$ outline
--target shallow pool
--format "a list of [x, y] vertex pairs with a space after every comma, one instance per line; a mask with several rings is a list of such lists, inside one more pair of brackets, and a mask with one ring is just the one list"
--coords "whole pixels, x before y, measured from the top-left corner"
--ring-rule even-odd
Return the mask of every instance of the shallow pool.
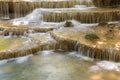
[[14, 59], [8, 60], [6, 60], [0, 61], [0, 80], [120, 80], [120, 64], [118, 63], [109, 62], [105, 61], [95, 61], [86, 57], [80, 55], [76, 52], [72, 52], [56, 51], [44, 51], [40, 52], [35, 55], [31, 55]]

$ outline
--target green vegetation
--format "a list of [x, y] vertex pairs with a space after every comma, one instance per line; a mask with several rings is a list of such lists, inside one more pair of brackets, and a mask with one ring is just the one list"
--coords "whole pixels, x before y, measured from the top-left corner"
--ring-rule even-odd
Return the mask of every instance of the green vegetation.
[[85, 37], [85, 39], [92, 41], [99, 39], [99, 37], [95, 34], [86, 34]]
[[10, 40], [0, 39], [0, 51], [3, 50], [7, 49], [8, 45], [10, 44]]

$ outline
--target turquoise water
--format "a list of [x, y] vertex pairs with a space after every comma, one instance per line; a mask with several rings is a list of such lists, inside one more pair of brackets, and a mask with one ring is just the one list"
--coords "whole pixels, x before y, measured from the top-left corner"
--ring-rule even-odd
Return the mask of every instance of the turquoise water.
[[106, 70], [96, 65], [97, 63], [100, 64], [99, 61], [95, 61], [86, 57], [81, 56], [75, 52], [71, 52], [57, 51], [42, 51], [44, 52], [39, 52], [39, 53], [35, 55], [31, 55], [24, 57], [8, 60], [0, 61], [0, 80], [120, 80], [120, 72], [115, 70], [116, 69], [116, 66], [114, 67], [115, 69], [113, 69], [108, 65], [107, 65], [110, 70]]

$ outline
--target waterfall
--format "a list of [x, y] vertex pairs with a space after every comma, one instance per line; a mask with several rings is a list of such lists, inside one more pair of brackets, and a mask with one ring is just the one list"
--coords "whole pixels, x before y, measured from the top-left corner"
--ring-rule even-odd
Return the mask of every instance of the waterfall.
[[77, 0], [77, 3], [80, 5], [93, 6], [93, 4], [92, 0]]
[[3, 19], [9, 19], [9, 2], [5, 1], [0, 1], [0, 18]]
[[15, 18], [22, 17], [28, 14], [32, 11], [37, 8], [68, 8], [73, 7], [76, 3], [76, 1], [70, 0], [69, 1], [67, 0], [63, 1], [65, 0], [59, 1], [60, 0], [56, 1], [52, 1], [48, 0], [47, 1], [43, 0], [37, 0], [33, 1], [25, 0], [27, 1], [23, 0], [19, 0], [7, 1], [2, 0], [4, 1], [0, 1], [0, 13], [1, 11], [0, 16], [2, 18]]

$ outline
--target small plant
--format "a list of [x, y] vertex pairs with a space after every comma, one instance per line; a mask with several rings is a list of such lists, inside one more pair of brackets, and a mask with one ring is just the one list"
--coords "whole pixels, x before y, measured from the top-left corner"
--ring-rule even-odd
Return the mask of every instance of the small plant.
[[86, 34], [85, 37], [85, 39], [92, 41], [99, 39], [99, 37], [95, 34]]

